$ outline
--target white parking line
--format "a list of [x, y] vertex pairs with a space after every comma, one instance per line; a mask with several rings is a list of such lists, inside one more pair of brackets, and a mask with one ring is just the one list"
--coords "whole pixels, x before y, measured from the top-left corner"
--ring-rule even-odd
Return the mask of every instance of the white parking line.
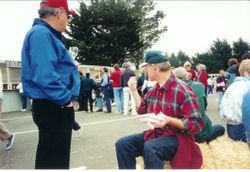
[[[138, 117], [136, 117], [132, 116], [134, 117], [129, 117], [117, 119], [109, 120], [99, 121], [95, 122], [85, 123], [79, 124], [82, 126], [87, 126], [99, 124], [114, 122], [120, 121], [124, 121], [134, 119]], [[28, 131], [17, 132], [13, 133], [17, 135], [31, 133], [39, 131], [37, 130], [26, 130]]]
[[26, 116], [28, 117], [24, 117], [12, 118], [8, 118], [0, 120], [4, 122], [5, 121], [19, 120], [20, 119], [32, 118], [32, 116]]

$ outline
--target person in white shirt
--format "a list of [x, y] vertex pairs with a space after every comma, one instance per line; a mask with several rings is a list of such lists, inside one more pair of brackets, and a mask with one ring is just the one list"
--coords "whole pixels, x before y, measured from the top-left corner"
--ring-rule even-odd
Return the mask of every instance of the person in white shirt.
[[240, 65], [239, 67], [239, 71], [241, 76], [236, 77], [234, 81], [228, 88], [225, 92], [220, 105], [220, 116], [222, 120], [226, 121], [227, 132], [229, 137], [234, 140], [239, 141], [247, 142], [246, 137], [244, 124], [244, 120], [242, 117], [242, 102], [244, 97], [250, 89], [250, 59], [246, 60], [243, 60]]
[[18, 89], [21, 97], [22, 105], [22, 111], [26, 111], [27, 107], [27, 98], [23, 93], [23, 89], [21, 81], [17, 86], [16, 88]]

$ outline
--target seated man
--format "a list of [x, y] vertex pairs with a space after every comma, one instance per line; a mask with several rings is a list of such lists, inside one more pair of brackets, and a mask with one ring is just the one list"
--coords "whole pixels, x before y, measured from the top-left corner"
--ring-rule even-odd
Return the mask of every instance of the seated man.
[[225, 131], [225, 128], [221, 125], [220, 124], [212, 125], [212, 123], [208, 116], [206, 115], [204, 102], [206, 99], [205, 91], [204, 87], [202, 83], [191, 80], [191, 76], [192, 74], [186, 71], [185, 68], [181, 67], [177, 67], [173, 72], [176, 77], [185, 82], [193, 89], [195, 94], [196, 94], [198, 102], [201, 115], [204, 121], [204, 126], [201, 132], [195, 134], [195, 141], [199, 143], [206, 142], [208, 143], [209, 142], [215, 139], [220, 136], [224, 135]]
[[129, 86], [135, 101], [138, 114], [153, 113], [157, 114], [162, 113], [165, 115], [165, 120], [157, 123], [152, 123], [154, 128], [141, 133], [123, 137], [116, 142], [116, 152], [118, 163], [120, 169], [136, 169], [136, 156], [143, 156], [146, 169], [162, 169], [163, 167], [164, 161], [171, 161], [170, 164], [172, 168], [184, 169], [191, 168], [200, 168], [202, 164], [202, 157], [200, 149], [195, 143], [194, 134], [201, 131], [204, 122], [200, 115], [196, 96], [190, 87], [176, 78], [172, 73], [170, 64], [166, 58], [158, 51], [149, 51], [146, 55], [145, 59], [149, 80], [157, 81], [157, 84], [147, 92], [147, 93], [142, 100], [136, 89], [137, 81], [135, 77], [131, 77], [128, 83]]

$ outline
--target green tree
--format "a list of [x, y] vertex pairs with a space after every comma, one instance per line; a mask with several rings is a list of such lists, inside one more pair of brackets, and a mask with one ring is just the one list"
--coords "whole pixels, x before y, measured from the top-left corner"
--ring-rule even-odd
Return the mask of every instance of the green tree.
[[233, 42], [233, 47], [232, 45], [233, 52], [233, 56], [236, 57], [239, 61], [241, 57], [245, 52], [246, 52], [250, 50], [250, 46], [248, 42], [245, 41], [241, 38], [239, 38], [238, 41]]
[[173, 52], [169, 58], [169, 63], [170, 61], [171, 66], [176, 67], [183, 66], [183, 65], [186, 61], [190, 61], [191, 63], [191, 60], [188, 55], [187, 55], [182, 51], [181, 50], [179, 51], [178, 52], [176, 56]]
[[153, 43], [159, 39], [159, 35], [166, 30], [167, 27], [159, 28], [160, 21], [164, 18], [163, 12], [158, 12], [151, 16], [147, 15], [154, 10], [154, 5], [152, 0], [91, 0], [89, 7], [84, 2], [80, 2], [80, 6], [78, 10], [79, 15], [72, 17], [69, 23], [69, 29], [67, 32], [71, 40], [72, 45], [79, 47], [79, 55], [77, 60], [81, 63], [86, 64], [108, 65], [109, 66], [115, 63], [122, 63], [127, 59], [138, 64], [142, 61], [144, 50], [150, 47]]
[[216, 63], [216, 67], [219, 67], [216, 69], [224, 69], [224, 70], [228, 68], [228, 59], [232, 57], [232, 50], [231, 45], [224, 39], [225, 40], [221, 40], [217, 38], [218, 39], [212, 42], [214, 43], [210, 46], [210, 50], [207, 52], [213, 56], [213, 59]]
[[218, 73], [218, 69], [220, 69], [220, 64], [216, 61], [215, 56], [213, 56], [210, 52], [207, 52], [203, 53], [197, 53], [196, 52], [195, 57], [192, 58], [193, 63], [196, 64], [201, 63], [199, 64], [204, 64], [206, 67], [208, 73]]
[[169, 61], [172, 67], [178, 67], [179, 66], [179, 62], [178, 59], [177, 59], [175, 54], [173, 53], [172, 52], [169, 58]]

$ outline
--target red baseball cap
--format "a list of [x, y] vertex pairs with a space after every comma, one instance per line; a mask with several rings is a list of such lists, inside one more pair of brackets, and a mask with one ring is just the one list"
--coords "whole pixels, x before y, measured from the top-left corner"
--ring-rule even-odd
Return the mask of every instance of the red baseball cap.
[[52, 7], [53, 8], [64, 8], [64, 9], [68, 14], [69, 15], [74, 15], [76, 14], [75, 11], [71, 10], [68, 9], [68, 5], [67, 0], [42, 0], [40, 4], [40, 8]]

